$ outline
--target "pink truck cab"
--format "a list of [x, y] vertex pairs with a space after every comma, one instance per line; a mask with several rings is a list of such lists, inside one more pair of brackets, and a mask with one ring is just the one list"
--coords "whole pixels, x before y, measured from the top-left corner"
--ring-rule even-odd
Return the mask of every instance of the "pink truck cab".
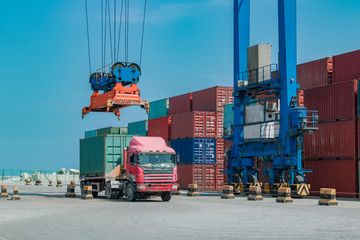
[[161, 196], [163, 201], [169, 201], [171, 198], [171, 192], [177, 191], [177, 172], [175, 151], [166, 145], [165, 141], [160, 137], [133, 137], [131, 140], [128, 148], [124, 150], [124, 164], [122, 170], [122, 180], [119, 187], [129, 202], [138, 199], [145, 199], [151, 196]]

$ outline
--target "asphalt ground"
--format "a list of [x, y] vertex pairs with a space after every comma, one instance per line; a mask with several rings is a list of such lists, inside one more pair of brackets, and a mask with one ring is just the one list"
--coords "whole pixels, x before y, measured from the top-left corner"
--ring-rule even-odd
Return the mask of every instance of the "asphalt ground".
[[[80, 196], [80, 187], [76, 189], [77, 198], [65, 198], [66, 184], [62, 188], [43, 186], [26, 186], [22, 183], [17, 185], [22, 199], [18, 201], [0, 200], [0, 239], [38, 239], [99, 239], [103, 240], [112, 239], [245, 239], [360, 239], [360, 201], [339, 200], [339, 206], [318, 206], [316, 198], [304, 199], [294, 199], [294, 203], [276, 203], [275, 198], [265, 197], [263, 201], [248, 201], [245, 196], [239, 196], [234, 199], [221, 199], [219, 193], [201, 193], [199, 197], [187, 197], [185, 191], [180, 195], [173, 196], [170, 202], [162, 202], [160, 198], [130, 202], [123, 199], [117, 200], [107, 200], [104, 195], [99, 194], [99, 198], [88, 200], [82, 200]], [[12, 185], [8, 183], [8, 194], [12, 195]]]

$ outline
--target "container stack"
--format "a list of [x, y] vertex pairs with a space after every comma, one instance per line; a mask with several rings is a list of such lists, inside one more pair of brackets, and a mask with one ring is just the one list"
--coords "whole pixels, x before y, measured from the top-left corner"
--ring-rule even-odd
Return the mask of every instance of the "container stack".
[[148, 119], [148, 136], [159, 136], [163, 138], [169, 147], [170, 145], [170, 136], [171, 118], [169, 115], [169, 98], [165, 98], [165, 99], [158, 100], [153, 102], [150, 102], [150, 109]]
[[[333, 66], [332, 77], [331, 81], [324, 78], [318, 80], [322, 81], [322, 85], [317, 85], [312, 88], [308, 88], [304, 93], [305, 105], [308, 109], [318, 110], [319, 118], [319, 130], [310, 135], [306, 135], [304, 139], [304, 146], [305, 168], [313, 170], [313, 173], [306, 174], [308, 181], [311, 185], [311, 189], [312, 193], [318, 195], [321, 188], [327, 187], [332, 188], [336, 188], [338, 196], [353, 197], [358, 197], [359, 187], [358, 167], [359, 153], [359, 139], [358, 98], [358, 80], [360, 77], [360, 50], [335, 56], [332, 58]], [[309, 74], [307, 84], [313, 80]], [[320, 71], [326, 71], [323, 67]]]
[[223, 137], [224, 109], [225, 104], [233, 103], [233, 87], [219, 87], [215, 87], [195, 92], [173, 97], [169, 99], [169, 111], [171, 118], [171, 147], [180, 155], [180, 161], [178, 166], [179, 182], [181, 188], [186, 189], [189, 184], [197, 184], [200, 191], [212, 191], [219, 190], [224, 183], [224, 151], [225, 146]]

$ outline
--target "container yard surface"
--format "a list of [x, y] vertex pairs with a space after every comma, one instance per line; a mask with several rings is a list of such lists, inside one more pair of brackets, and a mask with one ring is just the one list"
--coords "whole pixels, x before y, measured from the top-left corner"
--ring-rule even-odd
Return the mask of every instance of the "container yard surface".
[[[317, 206], [317, 199], [294, 199], [294, 204], [282, 204], [276, 203], [274, 198], [266, 198], [261, 202], [248, 201], [243, 195], [233, 200], [223, 200], [218, 193], [200, 193], [200, 197], [195, 198], [187, 197], [184, 192], [179, 196], [173, 196], [170, 202], [163, 203], [159, 198], [134, 202], [128, 202], [124, 200], [108, 200], [104, 197], [91, 200], [81, 200], [78, 185], [76, 191], [77, 199], [65, 198], [66, 186], [59, 188], [43, 186], [24, 186], [23, 184], [19, 186], [21, 201], [0, 200], [0, 239], [38, 239], [156, 239], [290, 239], [356, 239], [360, 234], [360, 201], [339, 201], [339, 206], [335, 207]], [[12, 189], [12, 185], [8, 185], [8, 189]]]

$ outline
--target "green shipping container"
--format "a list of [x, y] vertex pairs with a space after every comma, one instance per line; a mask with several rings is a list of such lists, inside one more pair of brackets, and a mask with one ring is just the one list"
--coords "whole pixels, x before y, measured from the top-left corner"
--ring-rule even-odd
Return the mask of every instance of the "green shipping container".
[[224, 106], [224, 123], [225, 125], [231, 123], [233, 124], [234, 120], [234, 104], [228, 104]]
[[169, 115], [169, 98], [165, 98], [165, 99], [158, 100], [156, 101], [150, 102], [150, 107], [149, 112], [148, 119], [153, 119], [158, 118], [165, 117]]
[[119, 165], [123, 164], [123, 149], [129, 146], [130, 141], [133, 136], [129, 135], [109, 135], [105, 136], [100, 136], [82, 139], [80, 141], [80, 177], [91, 176], [105, 176], [105, 174], [110, 172]]
[[128, 134], [132, 135], [136, 135], [147, 136], [148, 134], [148, 121], [146, 120], [142, 120], [144, 121], [133, 122], [128, 124]]
[[92, 130], [90, 131], [86, 131], [85, 134], [85, 138], [96, 137], [97, 135], [97, 130]]
[[97, 136], [101, 136], [105, 134], [114, 134], [127, 135], [128, 133], [128, 128], [126, 127], [108, 127], [106, 128], [98, 129], [97, 132]]

